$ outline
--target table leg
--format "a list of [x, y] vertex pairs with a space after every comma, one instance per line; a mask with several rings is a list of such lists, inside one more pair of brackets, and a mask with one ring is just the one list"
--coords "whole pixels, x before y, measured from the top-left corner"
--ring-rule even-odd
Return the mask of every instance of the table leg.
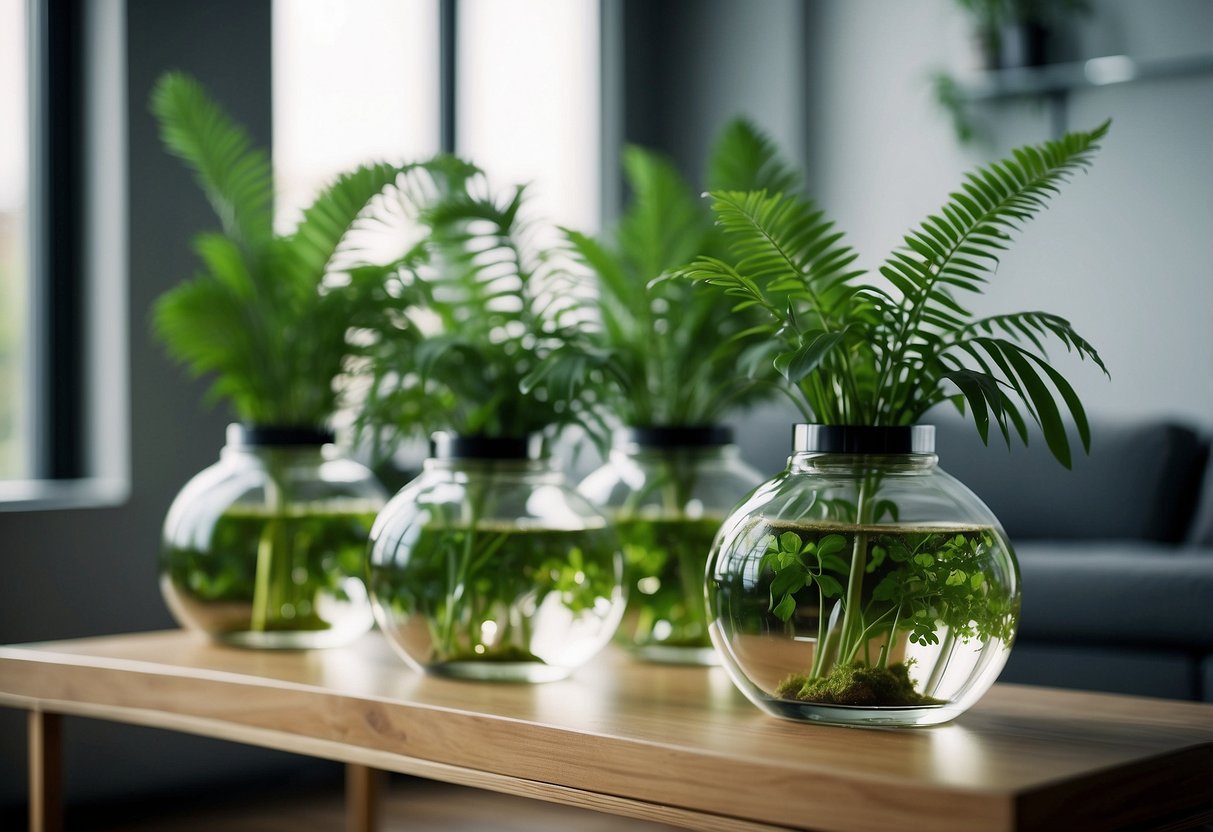
[[345, 802], [346, 806], [346, 832], [375, 832], [378, 825], [378, 794], [383, 776], [383, 771], [366, 766], [354, 764], [346, 764]]
[[28, 723], [29, 785], [29, 832], [63, 832], [62, 782], [62, 744], [61, 740], [62, 720], [61, 715], [37, 710], [30, 710]]

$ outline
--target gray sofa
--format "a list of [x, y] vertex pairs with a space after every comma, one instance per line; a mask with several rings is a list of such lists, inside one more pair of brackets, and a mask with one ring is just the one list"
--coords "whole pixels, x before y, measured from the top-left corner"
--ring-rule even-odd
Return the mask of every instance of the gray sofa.
[[[1003, 522], [1019, 559], [1024, 594], [1019, 636], [1000, 681], [1004, 681], [1213, 702], [1213, 477], [1207, 438], [1189, 427], [1161, 422], [1134, 424], [1094, 424], [1091, 455], [1077, 454], [1072, 471], [1058, 465], [1039, 436], [1026, 449], [1017, 443], [1008, 451], [1000, 436], [984, 447], [972, 426], [950, 415], [935, 420], [940, 465], [975, 491]], [[790, 438], [789, 413], [759, 412], [737, 421], [744, 456], [767, 473], [782, 467]]]

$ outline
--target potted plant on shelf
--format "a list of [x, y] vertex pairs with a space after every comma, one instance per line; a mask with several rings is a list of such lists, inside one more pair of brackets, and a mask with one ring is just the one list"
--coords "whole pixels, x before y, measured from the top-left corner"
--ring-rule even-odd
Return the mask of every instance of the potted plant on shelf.
[[[611, 382], [608, 406], [622, 427], [606, 463], [580, 483], [580, 490], [612, 514], [624, 546], [629, 600], [619, 639], [642, 659], [708, 665], [717, 661], [707, 633], [702, 581], [708, 550], [723, 518], [763, 478], [741, 460], [730, 429], [718, 423], [727, 405], [745, 406], [775, 393], [768, 343], [761, 338], [764, 313], [756, 307], [729, 309], [688, 282], [669, 279], [669, 271], [702, 254], [724, 254], [724, 240], [705, 204], [664, 157], [641, 147], [628, 147], [622, 159], [632, 199], [613, 231], [597, 239], [569, 230], [567, 237], [579, 260], [593, 271], [598, 289], [601, 364]], [[794, 190], [798, 177], [765, 135], [745, 119], [729, 123], [714, 142], [705, 183], [712, 189]]]
[[405, 191], [422, 240], [396, 263], [377, 271], [384, 296], [397, 299], [400, 309], [367, 331], [364, 350], [373, 377], [359, 418], [371, 432], [401, 433], [413, 424], [433, 433], [432, 453], [419, 476], [403, 488], [383, 510], [372, 531], [370, 578], [373, 607], [381, 629], [411, 666], [430, 673], [468, 679], [542, 682], [563, 677], [591, 658], [613, 635], [622, 612], [621, 555], [616, 536], [603, 514], [568, 484], [547, 453], [551, 440], [571, 424], [599, 431], [594, 399], [601, 385], [583, 381], [592, 353], [581, 323], [584, 313], [552, 253], [533, 249], [533, 229], [523, 218], [523, 188], [500, 195], [489, 190], [484, 176], [472, 166], [446, 157], [417, 172]]
[[998, 521], [972, 493], [937, 467], [931, 426], [917, 424], [931, 408], [951, 401], [970, 414], [984, 441], [993, 426], [1009, 443], [1015, 434], [1027, 443], [1029, 420], [1038, 424], [1053, 455], [1067, 467], [1072, 456], [1062, 411], [1067, 412], [1084, 447], [1089, 444], [1089, 426], [1074, 388], [1046, 361], [1045, 340], [1051, 338], [1103, 369], [1098, 353], [1061, 317], [1041, 311], [975, 317], [962, 304], [963, 293], [980, 293], [1013, 232], [1039, 212], [1064, 181], [1088, 164], [1109, 125], [1019, 150], [1009, 159], [978, 170], [883, 263], [880, 286], [849, 267], [854, 255], [806, 199], [762, 192], [713, 192], [713, 211], [733, 246], [731, 259], [699, 258], [681, 275], [722, 288], [730, 303], [766, 311], [765, 336], [781, 350], [774, 362], [811, 423], [797, 426], [788, 470], [762, 486], [727, 519], [708, 562], [707, 589], [712, 640], [736, 685], [761, 708], [781, 717], [847, 724], [924, 725], [951, 720], [985, 693], [1004, 663], [1017, 626], [1020, 593], [1015, 558]]
[[240, 422], [231, 426], [219, 462], [194, 477], [174, 499], [164, 526], [160, 582], [169, 607], [181, 623], [227, 643], [257, 647], [312, 647], [342, 644], [368, 630], [373, 623], [364, 582], [366, 542], [372, 520], [387, 497], [368, 469], [337, 450], [329, 424], [337, 405], [336, 381], [344, 370], [347, 328], [378, 311], [364, 304], [361, 296], [325, 284], [347, 231], [375, 196], [395, 180], [400, 169], [388, 164], [370, 165], [339, 177], [319, 195], [290, 235], [274, 233], [272, 176], [268, 158], [192, 78], [173, 72], [160, 79], [150, 99], [166, 148], [190, 167], [221, 222], [222, 232], [201, 232], [193, 243], [202, 267], [196, 276], [165, 293], [154, 306], [154, 328], [170, 353], [196, 374], [214, 377], [210, 397], [227, 401]]
[[1065, 46], [1057, 41], [1065, 36], [1072, 19], [1091, 13], [1090, 0], [956, 0], [959, 7], [969, 16], [982, 69], [993, 70], [1041, 66], [1057, 60]]

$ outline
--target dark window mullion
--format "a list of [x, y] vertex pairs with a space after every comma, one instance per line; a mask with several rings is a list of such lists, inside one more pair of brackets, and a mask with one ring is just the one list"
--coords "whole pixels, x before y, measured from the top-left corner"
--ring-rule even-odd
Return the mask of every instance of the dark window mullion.
[[440, 146], [443, 152], [453, 154], [457, 152], [456, 143], [457, 22], [457, 0], [439, 0], [439, 96]]
[[38, 368], [40, 412], [37, 460], [37, 476], [58, 479], [85, 476], [83, 351], [85, 302], [81, 260], [83, 208], [82, 203], [82, 20], [80, 0], [36, 0], [35, 61], [35, 147], [39, 149], [33, 171], [33, 186], [37, 188], [33, 262], [41, 264], [33, 279], [41, 284], [35, 314], [41, 319]]

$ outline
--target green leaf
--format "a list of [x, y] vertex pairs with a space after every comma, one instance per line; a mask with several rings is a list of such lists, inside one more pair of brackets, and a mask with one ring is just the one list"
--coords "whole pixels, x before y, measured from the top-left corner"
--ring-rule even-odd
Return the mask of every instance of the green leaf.
[[843, 589], [840, 583], [835, 578], [824, 574], [817, 576], [816, 580], [823, 596], [829, 598], [840, 597], [843, 593]]
[[764, 190], [770, 193], [793, 192], [801, 179], [796, 170], [782, 159], [774, 142], [762, 131], [748, 120], [740, 118], [732, 121], [721, 131], [713, 146], [708, 163], [707, 186], [709, 190], [759, 191]]
[[245, 129], [233, 121], [196, 81], [182, 73], [170, 72], [159, 79], [151, 95], [151, 109], [160, 124], [161, 138], [168, 149], [191, 167], [228, 235], [255, 250], [272, 237], [272, 173], [267, 153], [255, 146]]
[[832, 571], [841, 574], [846, 574], [849, 570], [849, 566], [846, 561], [834, 554], [825, 554], [820, 559], [821, 567], [825, 570]]
[[286, 241], [286, 262], [307, 291], [314, 291], [327, 271], [340, 246], [356, 220], [365, 213], [372, 200], [384, 192], [403, 171], [399, 166], [382, 163], [362, 166], [352, 171], [341, 174], [324, 189], [304, 211], [302, 219]]
[[1042, 430], [1048, 447], [1061, 464], [1067, 468], [1072, 468], [1071, 454], [1065, 426], [1051, 390], [1047, 386], [1040, 377], [1022, 349], [1012, 344], [1004, 344], [1004, 354], [1009, 362], [1014, 368], [1032, 405], [1033, 414]]
[[800, 536], [793, 532], [784, 532], [779, 536], [780, 546], [781, 550], [788, 553], [799, 554], [802, 542]]
[[773, 605], [776, 603], [774, 599], [793, 594], [810, 583], [813, 578], [801, 570], [789, 569], [778, 573], [772, 582], [770, 590]]
[[770, 610], [774, 615], [782, 621], [786, 622], [790, 620], [795, 611], [796, 607], [795, 599], [791, 595], [787, 595], [776, 605]]
[[817, 547], [818, 555], [822, 557], [836, 553], [846, 548], [846, 539], [842, 535], [836, 534], [830, 534], [820, 540]]
[[797, 384], [817, 368], [830, 352], [843, 342], [845, 335], [844, 331], [828, 332], [815, 331], [804, 335], [804, 341], [795, 351], [778, 355], [775, 359], [775, 367], [791, 384]]

